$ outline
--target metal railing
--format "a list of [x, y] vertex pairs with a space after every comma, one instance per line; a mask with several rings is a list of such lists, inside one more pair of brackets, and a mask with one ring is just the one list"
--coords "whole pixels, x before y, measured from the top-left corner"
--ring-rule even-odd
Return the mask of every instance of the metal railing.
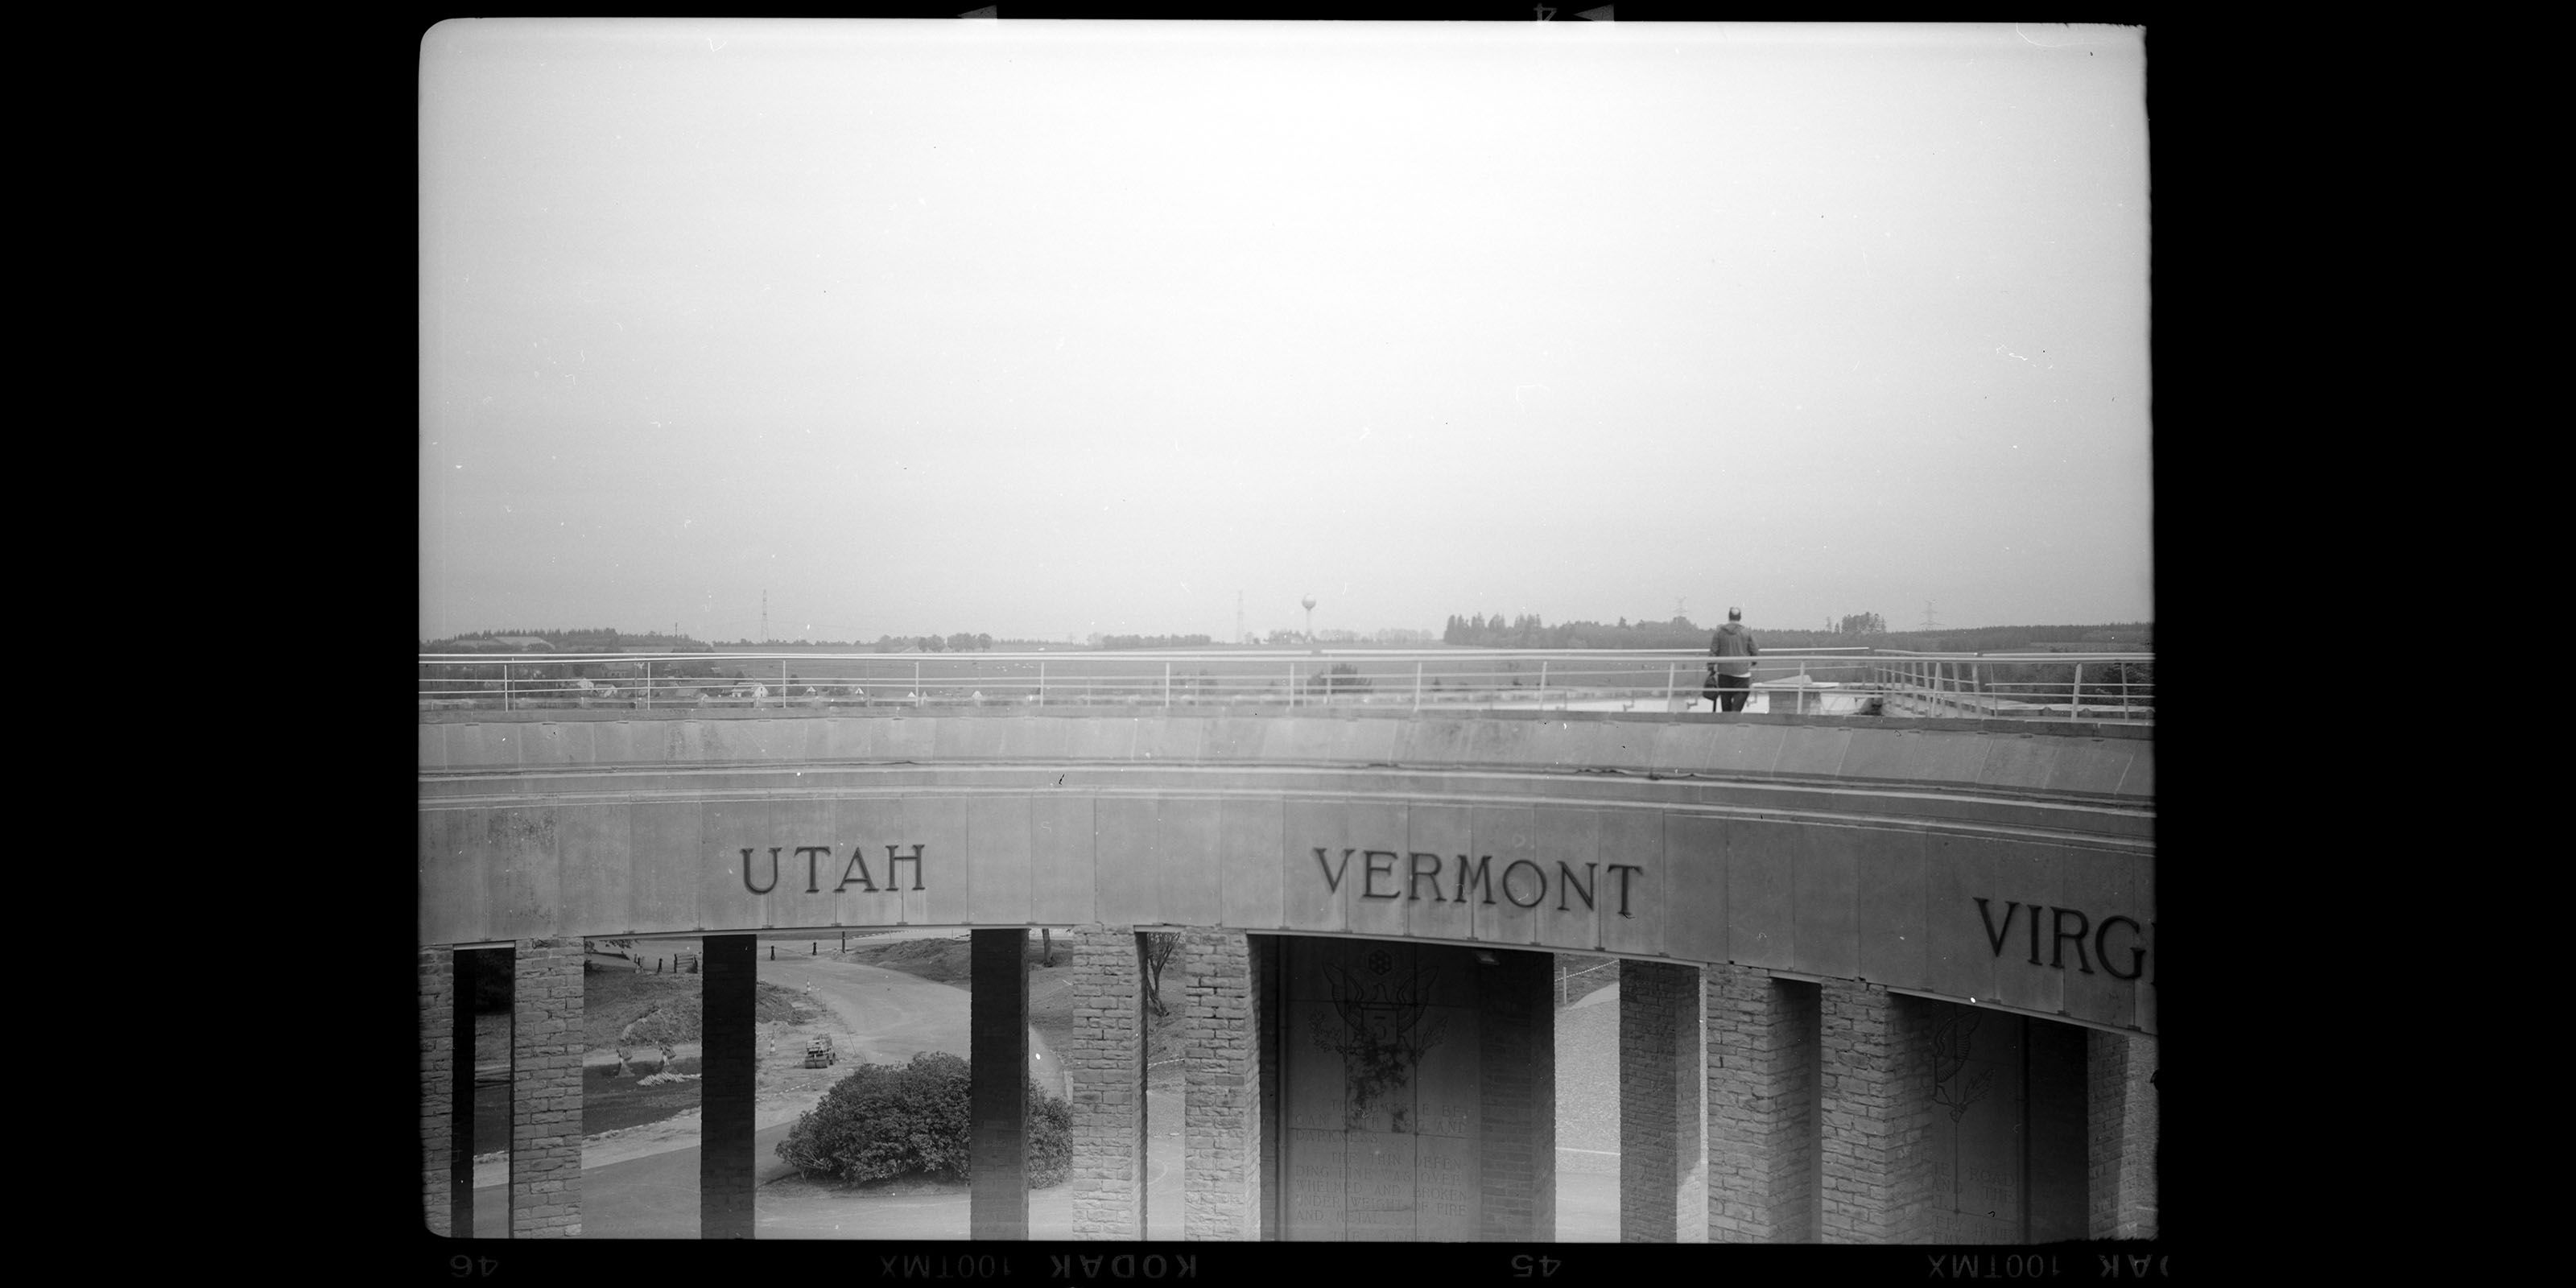
[[[990, 708], [1280, 706], [1288, 708], [1459, 709], [1704, 712], [1704, 650], [1334, 649], [905, 653], [448, 654], [419, 656], [419, 698], [422, 709], [735, 708]], [[2010, 718], [2152, 720], [2152, 654], [1926, 654], [1862, 648], [1769, 649], [1755, 660], [1752, 695], [1775, 712]]]

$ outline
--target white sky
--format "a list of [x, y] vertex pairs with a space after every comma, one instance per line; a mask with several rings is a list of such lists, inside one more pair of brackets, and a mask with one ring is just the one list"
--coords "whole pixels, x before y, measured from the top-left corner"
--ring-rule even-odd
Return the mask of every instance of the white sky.
[[1440, 627], [1450, 613], [1713, 620], [1738, 603], [1754, 627], [1805, 629], [1852, 611], [1954, 626], [2151, 619], [2145, 58], [2135, 30], [2053, 26], [1807, 27], [1568, 24], [667, 23], [476, 20], [441, 24], [423, 40], [421, 72], [420, 636], [481, 629], [601, 626], [755, 636], [766, 590], [773, 635], [841, 639], [975, 630], [1009, 638], [1234, 631], [1302, 626], [1309, 592], [1317, 628]]

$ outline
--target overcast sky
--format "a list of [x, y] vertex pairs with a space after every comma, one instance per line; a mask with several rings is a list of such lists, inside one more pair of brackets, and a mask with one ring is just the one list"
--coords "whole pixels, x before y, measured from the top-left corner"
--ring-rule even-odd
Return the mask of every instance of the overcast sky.
[[420, 634], [563, 626], [756, 636], [765, 592], [772, 635], [833, 640], [962, 631], [1051, 640], [1100, 633], [1209, 633], [1301, 626], [1309, 592], [1317, 628], [1439, 630], [1449, 613], [1715, 620], [1740, 603], [1751, 625], [1805, 629], [1850, 612], [1959, 626], [2151, 619], [2145, 66], [2136, 31], [2062, 26], [1798, 27], [1599, 24], [634, 23], [488, 20], [443, 23], [422, 42]]

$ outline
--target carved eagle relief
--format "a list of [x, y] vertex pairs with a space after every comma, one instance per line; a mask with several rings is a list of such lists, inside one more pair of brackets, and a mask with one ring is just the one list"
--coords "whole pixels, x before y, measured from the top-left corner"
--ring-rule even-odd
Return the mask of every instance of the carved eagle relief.
[[[1437, 974], [1415, 970], [1399, 979], [1392, 978], [1393, 956], [1382, 949], [1369, 955], [1366, 965], [1375, 981], [1331, 963], [1323, 967], [1328, 993], [1341, 1022], [1338, 1033], [1320, 1025], [1313, 1035], [1316, 1047], [1342, 1056], [1347, 1080], [1346, 1127], [1359, 1129], [1372, 1109], [1409, 1082], [1423, 1055], [1443, 1040], [1446, 1018], [1425, 1018]], [[1408, 1105], [1388, 1105], [1392, 1131], [1412, 1131]]]

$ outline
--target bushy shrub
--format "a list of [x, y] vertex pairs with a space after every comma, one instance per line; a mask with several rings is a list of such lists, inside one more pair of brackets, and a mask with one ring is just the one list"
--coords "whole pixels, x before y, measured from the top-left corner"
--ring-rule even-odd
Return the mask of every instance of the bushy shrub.
[[[950, 1053], [924, 1052], [902, 1066], [863, 1064], [837, 1082], [815, 1109], [801, 1116], [777, 1150], [778, 1156], [808, 1177], [864, 1182], [915, 1174], [953, 1183], [971, 1180], [970, 1067], [965, 1059]], [[1045, 1094], [1033, 1081], [1028, 1084], [1031, 1187], [1046, 1188], [1062, 1182], [1069, 1173], [1071, 1156], [1070, 1107], [1065, 1101]]]

